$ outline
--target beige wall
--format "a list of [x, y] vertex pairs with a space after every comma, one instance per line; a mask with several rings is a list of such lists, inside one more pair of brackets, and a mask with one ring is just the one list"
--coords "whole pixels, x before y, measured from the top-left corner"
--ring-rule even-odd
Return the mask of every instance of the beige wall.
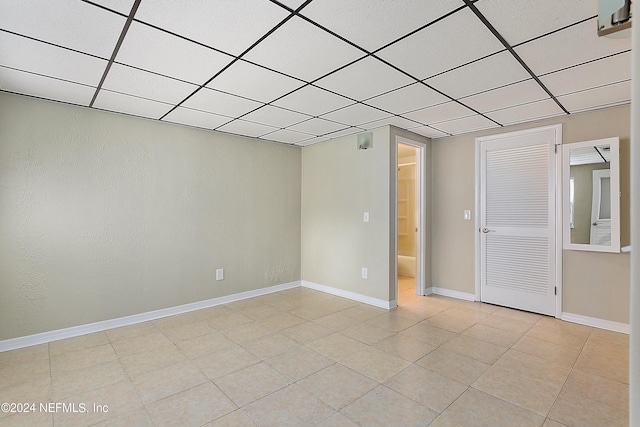
[[[282, 145], [12, 95], [0, 92], [0, 340], [115, 318], [299, 280], [300, 268], [301, 148]], [[225, 269], [225, 280], [215, 282], [215, 268]]]
[[[304, 280], [390, 302], [396, 299], [394, 270], [395, 266], [395, 209], [396, 205], [395, 174], [391, 174], [397, 163], [395, 148], [396, 136], [402, 136], [420, 142], [427, 143], [428, 139], [394, 127], [383, 127], [373, 131], [373, 147], [367, 150], [356, 150], [357, 135], [350, 136], [305, 147], [303, 151], [302, 222], [302, 276]], [[368, 267], [368, 279], [361, 279], [361, 267]], [[363, 223], [364, 211], [370, 212], [370, 223]]]
[[[628, 105], [496, 129], [434, 140], [432, 144], [433, 186], [433, 213], [432, 217], [433, 235], [433, 286], [474, 294], [475, 290], [474, 250], [475, 232], [474, 221], [464, 221], [463, 210], [475, 208], [475, 137], [561, 123], [563, 124], [563, 142], [568, 143], [616, 136], [620, 136], [621, 168], [621, 242], [623, 246], [629, 244], [629, 144], [630, 134], [629, 107]], [[625, 323], [629, 323], [629, 254], [612, 254], [564, 250], [563, 255], [563, 312]]]

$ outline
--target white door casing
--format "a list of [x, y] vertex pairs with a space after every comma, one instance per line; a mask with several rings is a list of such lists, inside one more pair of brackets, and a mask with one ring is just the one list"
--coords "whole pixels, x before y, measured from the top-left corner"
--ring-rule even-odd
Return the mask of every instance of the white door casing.
[[556, 316], [560, 314], [557, 292], [560, 283], [561, 253], [559, 247], [561, 222], [558, 218], [560, 209], [558, 188], [561, 163], [557, 147], [561, 142], [561, 125], [478, 138], [476, 141], [477, 161], [477, 203], [476, 286], [477, 298], [482, 301], [544, 314]]

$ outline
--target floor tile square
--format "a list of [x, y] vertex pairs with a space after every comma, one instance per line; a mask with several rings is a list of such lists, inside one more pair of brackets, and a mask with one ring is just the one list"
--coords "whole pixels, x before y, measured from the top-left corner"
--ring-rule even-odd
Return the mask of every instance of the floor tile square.
[[346, 367], [340, 364], [336, 363], [298, 382], [299, 387], [300, 386], [335, 409], [339, 410], [365, 394], [377, 386], [377, 382]]

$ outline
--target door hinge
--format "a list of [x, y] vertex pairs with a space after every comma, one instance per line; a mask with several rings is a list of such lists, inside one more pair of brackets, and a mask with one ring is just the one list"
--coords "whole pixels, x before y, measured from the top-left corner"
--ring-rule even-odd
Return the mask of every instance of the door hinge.
[[557, 295], [557, 287], [554, 287], [554, 295]]
[[558, 148], [560, 144], [555, 144], [554, 147], [554, 153], [557, 154], [558, 154]]

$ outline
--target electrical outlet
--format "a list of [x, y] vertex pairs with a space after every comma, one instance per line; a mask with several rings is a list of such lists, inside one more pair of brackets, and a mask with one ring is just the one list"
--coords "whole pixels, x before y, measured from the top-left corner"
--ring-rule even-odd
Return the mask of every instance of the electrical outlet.
[[364, 212], [363, 219], [364, 222], [367, 223], [369, 222], [369, 212]]
[[471, 210], [464, 210], [464, 219], [466, 220], [470, 220], [471, 218]]
[[362, 277], [363, 279], [367, 279], [368, 277], [368, 269], [364, 267], [362, 269]]
[[219, 281], [224, 279], [224, 270], [222, 269], [217, 269], [216, 272], [216, 281]]

